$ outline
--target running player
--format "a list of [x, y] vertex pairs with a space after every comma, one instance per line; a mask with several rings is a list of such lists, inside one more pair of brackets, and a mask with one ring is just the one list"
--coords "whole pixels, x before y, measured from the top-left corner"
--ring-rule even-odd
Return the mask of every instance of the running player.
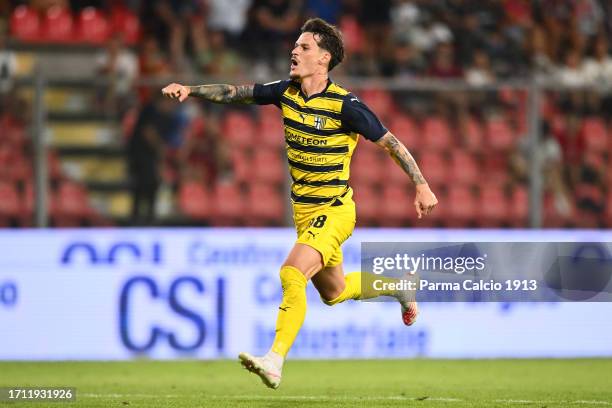
[[356, 220], [352, 189], [348, 186], [350, 160], [360, 135], [384, 148], [416, 185], [415, 208], [419, 218], [429, 213], [437, 204], [437, 200], [408, 150], [356, 96], [330, 80], [328, 73], [344, 59], [344, 49], [341, 33], [332, 25], [319, 18], [307, 20], [292, 51], [289, 79], [263, 84], [237, 86], [222, 84], [189, 86], [173, 83], [161, 90], [164, 95], [183, 101], [189, 96], [196, 96], [216, 103], [273, 104], [281, 109], [283, 119], [288, 160], [292, 181], [291, 195], [294, 221], [298, 238], [280, 270], [283, 298], [278, 313], [275, 338], [269, 353], [259, 358], [243, 352], [239, 356], [242, 365], [258, 375], [267, 386], [275, 389], [280, 385], [283, 362], [304, 321], [306, 310], [306, 285], [310, 279], [326, 304], [333, 305], [349, 299], [365, 299], [380, 296], [394, 296], [401, 305], [403, 322], [407, 325], [413, 324], [417, 315], [417, 304], [402, 292], [372, 289], [373, 274], [357, 272], [343, 275], [341, 245], [352, 234]]

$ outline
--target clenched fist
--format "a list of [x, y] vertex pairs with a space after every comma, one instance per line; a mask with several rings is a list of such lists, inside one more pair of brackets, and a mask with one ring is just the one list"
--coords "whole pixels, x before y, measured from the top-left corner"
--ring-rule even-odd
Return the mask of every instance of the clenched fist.
[[414, 203], [419, 220], [424, 215], [428, 215], [438, 203], [438, 201], [436, 197], [427, 184], [421, 184], [416, 186], [416, 195]]
[[182, 102], [189, 96], [190, 92], [189, 88], [180, 84], [172, 83], [162, 89], [162, 94], [172, 99], [177, 99]]

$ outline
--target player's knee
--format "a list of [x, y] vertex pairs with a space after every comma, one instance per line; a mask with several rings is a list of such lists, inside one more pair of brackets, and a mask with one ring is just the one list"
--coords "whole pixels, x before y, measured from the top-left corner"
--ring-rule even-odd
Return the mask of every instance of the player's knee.
[[307, 280], [302, 271], [294, 266], [284, 265], [280, 270], [280, 278], [282, 286], [284, 289], [291, 286], [305, 287]]
[[321, 299], [325, 304], [329, 306], [333, 306], [341, 301], [341, 296], [345, 289], [344, 281], [342, 284], [337, 285], [331, 288], [327, 288], [324, 290], [320, 290], [319, 292]]

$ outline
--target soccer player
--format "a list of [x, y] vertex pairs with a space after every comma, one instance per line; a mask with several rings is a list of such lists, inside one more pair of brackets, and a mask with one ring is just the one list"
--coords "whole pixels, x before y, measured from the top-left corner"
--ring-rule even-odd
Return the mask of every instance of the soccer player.
[[328, 73], [344, 59], [343, 37], [336, 27], [318, 18], [307, 20], [292, 51], [289, 79], [263, 84], [237, 86], [221, 84], [189, 86], [173, 83], [162, 89], [163, 95], [183, 101], [189, 96], [199, 97], [215, 103], [273, 104], [281, 109], [284, 125], [286, 147], [292, 183], [291, 194], [294, 221], [298, 238], [280, 270], [283, 295], [277, 318], [275, 339], [269, 352], [261, 358], [240, 352], [239, 358], [243, 366], [257, 374], [268, 387], [276, 388], [280, 385], [283, 362], [304, 321], [306, 310], [306, 285], [310, 279], [324, 302], [331, 306], [349, 299], [365, 299], [381, 296], [393, 296], [400, 302], [404, 324], [411, 325], [417, 318], [417, 305], [413, 298], [402, 292], [386, 290], [374, 290], [372, 286], [374, 274], [356, 272], [343, 275], [341, 245], [352, 234], [356, 220], [355, 205], [352, 198], [353, 192], [348, 184], [350, 160], [360, 135], [382, 147], [401, 167], [416, 185], [415, 208], [419, 218], [429, 213], [438, 202], [412, 156], [403, 144], [383, 126], [373, 112], [351, 93], [329, 79]]

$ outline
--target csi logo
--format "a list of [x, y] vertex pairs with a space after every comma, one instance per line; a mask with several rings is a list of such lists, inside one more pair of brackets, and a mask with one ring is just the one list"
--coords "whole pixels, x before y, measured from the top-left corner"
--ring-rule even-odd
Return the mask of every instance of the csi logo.
[[122, 344], [132, 352], [143, 353], [153, 352], [155, 348], [166, 345], [177, 352], [193, 352], [207, 344], [222, 352], [224, 347], [225, 281], [222, 277], [215, 279], [206, 279], [193, 275], [184, 275], [166, 279], [142, 275], [130, 277], [123, 285], [119, 295], [119, 333]]
[[68, 244], [62, 253], [60, 261], [61, 265], [69, 265], [74, 263], [99, 264], [114, 264], [126, 259], [132, 262], [145, 262], [153, 264], [162, 264], [162, 245], [158, 242], [153, 242], [149, 244], [143, 244], [131, 241], [123, 241], [111, 242], [107, 244], [95, 244], [91, 242], [83, 241], [79, 241]]

